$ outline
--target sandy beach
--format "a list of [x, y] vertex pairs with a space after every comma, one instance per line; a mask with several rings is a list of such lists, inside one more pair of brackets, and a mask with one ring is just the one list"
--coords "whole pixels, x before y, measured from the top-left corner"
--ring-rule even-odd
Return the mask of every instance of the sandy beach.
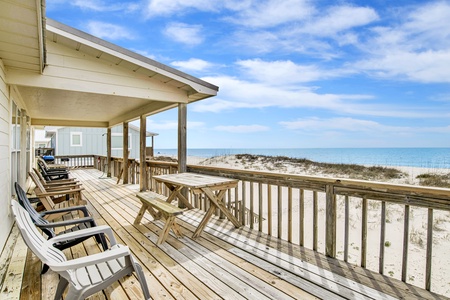
[[[434, 210], [433, 227], [432, 291], [450, 297], [450, 280], [448, 276], [450, 272], [450, 212]], [[427, 240], [426, 236], [427, 220], [427, 209], [412, 207], [410, 213], [410, 234], [409, 241], [407, 282], [424, 288], [425, 257]], [[387, 204], [387, 219], [384, 275], [400, 279], [401, 275], [401, 266], [403, 235], [404, 207], [396, 204]], [[274, 165], [257, 163], [247, 164], [242, 162], [233, 155], [227, 155], [207, 159], [199, 157], [188, 157], [187, 164], [214, 166], [226, 168], [263, 171], [338, 178], [350, 178], [337, 174], [328, 174], [306, 169], [294, 164], [280, 164]], [[379, 237], [380, 233], [381, 208], [380, 201], [369, 201], [368, 234], [369, 247], [367, 258], [367, 267], [378, 272]], [[361, 201], [357, 199], [350, 199], [349, 262], [359, 264], [360, 260], [361, 236]], [[394, 167], [405, 173], [401, 178], [386, 180], [388, 182], [399, 184], [419, 184], [418, 174], [450, 174], [450, 169], [436, 169], [409, 167]], [[339, 259], [343, 259], [344, 221], [344, 202], [343, 197], [338, 197], [337, 236], [337, 254]], [[306, 229], [312, 222], [312, 193], [305, 192], [305, 246], [312, 249], [312, 225]], [[324, 241], [325, 207], [323, 201], [319, 201], [319, 239], [318, 252], [324, 252]], [[299, 205], [293, 207], [294, 216], [298, 213]], [[273, 211], [274, 216], [278, 213]]]

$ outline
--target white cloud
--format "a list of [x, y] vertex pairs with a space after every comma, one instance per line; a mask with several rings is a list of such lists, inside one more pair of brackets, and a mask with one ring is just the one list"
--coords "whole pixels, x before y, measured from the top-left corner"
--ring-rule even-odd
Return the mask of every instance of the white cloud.
[[[353, 94], [355, 95], [321, 94], [315, 93], [312, 88], [299, 86], [300, 87], [291, 88], [272, 86], [265, 83], [258, 83], [245, 81], [230, 77], [208, 77], [203, 79], [216, 85], [220, 86], [219, 95], [213, 99], [203, 102], [196, 103], [191, 107], [197, 111], [220, 111], [225, 109], [248, 108], [281, 107], [287, 108], [292, 107], [300, 107], [321, 108], [329, 110], [346, 110], [348, 104], [345, 104], [344, 100], [364, 100], [372, 98], [370, 95], [363, 95]], [[367, 108], [368, 112], [371, 109]]]
[[264, 1], [253, 1], [253, 5], [246, 7], [239, 12], [236, 17], [227, 18], [232, 22], [249, 27], [264, 28], [272, 27], [291, 22], [305, 19], [315, 12], [315, 8], [310, 3], [310, 1], [304, 0], [268, 0]]
[[357, 64], [359, 68], [375, 72], [374, 75], [385, 78], [396, 77], [407, 79], [413, 81], [425, 83], [439, 82], [442, 83], [450, 83], [450, 49], [443, 51], [432, 51], [430, 50], [417, 53], [397, 51], [391, 53], [387, 53], [382, 57], [359, 62]]
[[[154, 132], [159, 132], [168, 130], [170, 131], [179, 129], [178, 128], [178, 121], [176, 120], [165, 120], [156, 122], [152, 120], [147, 119], [147, 130]], [[204, 127], [204, 122], [192, 121], [188, 121], [186, 126], [190, 129], [200, 128]]]
[[138, 6], [135, 4], [115, 2], [111, 3], [110, 1], [107, 2], [95, 0], [75, 0], [69, 2], [70, 4], [78, 7], [82, 9], [95, 11], [100, 12], [119, 11], [123, 11], [128, 12], [136, 10]]
[[365, 120], [350, 118], [342, 118], [322, 119], [313, 117], [311, 118], [300, 119], [295, 121], [288, 121], [280, 122], [280, 124], [288, 129], [294, 130], [317, 131], [327, 131], [331, 130], [342, 131], [340, 130], [349, 131], [390, 131], [397, 130], [401, 127], [384, 126], [375, 121]]
[[241, 11], [249, 8], [254, 0], [147, 0], [145, 6], [145, 14], [147, 18], [158, 16], [168, 16], [176, 14], [183, 14], [190, 11], [213, 12], [219, 12], [222, 10]]
[[340, 114], [390, 117], [399, 118], [445, 118], [450, 117], [449, 113], [432, 106], [416, 108], [412, 105], [407, 107], [403, 105], [381, 104], [377, 103], [375, 98], [371, 95], [365, 94], [320, 94], [313, 88], [299, 85], [297, 86], [277, 86], [271, 85], [266, 82], [251, 82], [231, 77], [221, 76], [223, 77], [205, 77], [201, 79], [205, 80], [220, 87], [218, 96], [208, 100], [191, 104], [192, 111], [201, 112], [222, 112], [226, 110], [230, 111], [241, 108], [266, 108], [270, 107], [287, 108], [305, 108], [322, 109], [328, 111], [332, 111]]
[[151, 59], [153, 60], [157, 60], [157, 57], [153, 54], [145, 50], [133, 49], [129, 49], [141, 55]]
[[342, 76], [342, 74], [348, 74], [354, 72], [350, 69], [342, 70], [323, 70], [314, 65], [299, 65], [289, 60], [283, 61], [264, 61], [260, 59], [253, 59], [251, 60], [246, 60], [238, 61], [237, 63], [243, 70], [243, 71], [249, 78], [272, 85], [289, 85], [297, 83], [302, 83], [315, 81], [330, 78]]
[[183, 70], [190, 71], [204, 71], [209, 69], [213, 67], [215, 65], [211, 63], [200, 59], [194, 58], [192, 58], [186, 61], [175, 61], [171, 63], [174, 66]]
[[378, 15], [374, 9], [366, 7], [357, 7], [344, 5], [342, 6], [335, 6], [328, 8], [326, 12], [320, 12], [312, 19], [307, 22], [298, 24], [299, 25], [293, 33], [294, 34], [302, 33], [317, 36], [329, 36], [334, 37], [337, 33], [353, 29], [357, 27], [369, 24], [379, 19]]
[[215, 130], [228, 132], [235, 133], [249, 133], [267, 131], [269, 130], [269, 127], [261, 125], [254, 124], [252, 125], [245, 125], [225, 126], [218, 126], [214, 127]]
[[190, 46], [194, 46], [202, 43], [204, 39], [202, 35], [202, 25], [194, 25], [177, 22], [172, 22], [165, 28], [164, 32], [166, 36], [173, 40]]
[[[312, 57], [331, 59], [341, 55], [339, 46], [358, 44], [359, 40], [355, 30], [362, 26], [366, 26], [379, 19], [377, 12], [373, 8], [344, 5], [326, 8], [313, 6], [309, 1], [294, 0], [290, 1], [274, 1], [264, 1], [253, 9], [242, 11], [238, 15], [242, 20], [240, 24], [247, 27], [236, 30], [229, 38], [228, 43], [241, 49], [247, 49], [252, 52], [263, 53], [275, 52], [296, 53], [303, 53]], [[298, 7], [305, 15], [295, 12]]]
[[89, 21], [86, 26], [88, 32], [93, 35], [100, 38], [104, 38], [112, 40], [125, 39], [133, 39], [133, 34], [125, 28], [121, 26], [113, 24], [97, 21]]
[[221, 1], [215, 0], [149, 0], [146, 6], [145, 12], [147, 17], [160, 16], [168, 16], [174, 14], [185, 12], [189, 9], [192, 9], [202, 11], [213, 11], [217, 10], [217, 4]]
[[334, 118], [328, 119], [312, 117], [310, 118], [299, 119], [295, 121], [285, 121], [278, 123], [281, 125], [290, 130], [299, 130], [307, 132], [324, 132], [328, 131], [339, 132], [345, 131], [350, 132], [372, 132], [377, 134], [381, 133], [400, 134], [411, 134], [420, 132], [425, 133], [450, 133], [450, 126], [438, 127], [422, 127], [400, 126], [396, 126], [384, 125], [375, 121], [351, 118]]
[[434, 2], [403, 12], [405, 15], [404, 22], [394, 26], [379, 27], [374, 29], [375, 37], [367, 40], [362, 49], [372, 56], [367, 59], [356, 62], [353, 66], [362, 70], [369, 71], [374, 75], [387, 78], [392, 77], [418, 82], [427, 83], [435, 82], [440, 83], [450, 83], [450, 39], [450, 27], [447, 22], [450, 18], [450, 3], [444, 2]]

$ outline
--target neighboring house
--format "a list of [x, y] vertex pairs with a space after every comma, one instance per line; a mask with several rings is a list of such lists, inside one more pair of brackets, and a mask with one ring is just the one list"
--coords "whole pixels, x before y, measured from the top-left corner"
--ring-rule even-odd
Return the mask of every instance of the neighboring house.
[[[46, 127], [46, 137], [50, 139], [50, 147], [54, 149], [54, 155], [62, 156], [65, 155], [106, 155], [107, 151], [106, 143], [107, 139], [106, 135], [108, 131], [104, 128], [67, 127]], [[123, 126], [116, 126], [111, 128], [111, 156], [116, 157], [123, 157]], [[139, 128], [129, 124], [129, 158], [139, 159], [139, 146], [140, 142], [139, 135]], [[147, 132], [147, 156], [153, 156], [154, 142], [154, 136], [158, 135], [157, 133]]]
[[50, 146], [50, 139], [45, 137], [45, 132], [42, 130], [35, 130], [34, 140], [35, 156], [40, 156], [45, 155], [49, 152], [53, 152], [53, 150]]

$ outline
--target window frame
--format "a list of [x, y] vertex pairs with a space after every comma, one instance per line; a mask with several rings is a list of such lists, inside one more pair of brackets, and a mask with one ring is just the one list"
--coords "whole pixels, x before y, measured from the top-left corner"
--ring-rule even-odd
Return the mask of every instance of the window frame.
[[[123, 150], [123, 133], [112, 133], [111, 136], [111, 150]], [[112, 140], [115, 137], [122, 137], [120, 147], [114, 147], [113, 144], [114, 144]], [[130, 132], [128, 135], [128, 150], [131, 150], [132, 148], [132, 135]]]
[[[82, 132], [70, 132], [70, 146], [73, 147], [81, 147], [83, 146], [82, 137]], [[73, 137], [78, 135], [80, 138], [80, 143], [78, 144], [74, 144]]]

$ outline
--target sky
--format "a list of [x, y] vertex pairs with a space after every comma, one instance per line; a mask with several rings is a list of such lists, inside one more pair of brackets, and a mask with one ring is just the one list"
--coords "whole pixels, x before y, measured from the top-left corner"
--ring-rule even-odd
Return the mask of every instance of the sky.
[[[219, 87], [218, 96], [188, 105], [187, 148], [335, 148], [368, 147], [450, 147], [450, 1], [402, 0], [343, 1], [317, 0], [145, 0], [138, 1], [46, 0], [47, 17], [71, 26], [202, 79]], [[148, 117], [147, 130], [159, 133], [155, 140], [155, 148], [177, 148], [177, 109]]]

